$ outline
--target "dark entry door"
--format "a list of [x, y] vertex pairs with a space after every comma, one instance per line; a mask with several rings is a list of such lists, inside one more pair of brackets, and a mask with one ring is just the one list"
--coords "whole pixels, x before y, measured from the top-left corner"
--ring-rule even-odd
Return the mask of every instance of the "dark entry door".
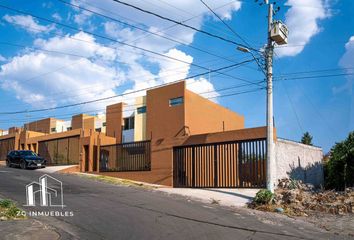
[[93, 149], [93, 171], [97, 171], [97, 146], [94, 146]]
[[89, 146], [87, 145], [84, 146], [85, 158], [85, 172], [88, 172], [89, 170]]

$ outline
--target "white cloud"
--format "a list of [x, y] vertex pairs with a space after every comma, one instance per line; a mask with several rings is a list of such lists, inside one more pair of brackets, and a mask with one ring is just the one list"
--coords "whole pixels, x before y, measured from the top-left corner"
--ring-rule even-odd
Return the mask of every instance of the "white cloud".
[[[160, 70], [158, 74], [159, 80], [163, 83], [167, 83], [186, 78], [188, 74], [190, 67], [190, 65], [193, 61], [193, 57], [190, 56], [179, 50], [175, 49], [171, 49], [164, 55], [166, 55], [175, 59], [177, 59], [184, 62], [170, 61], [163, 61], [161, 60], [159, 64], [160, 66]], [[177, 69], [172, 73], [174, 74], [171, 74], [170, 69]]]
[[[62, 52], [79, 55], [87, 57], [94, 57], [107, 60], [114, 60], [116, 56], [115, 50], [112, 49], [99, 44], [98, 44], [92, 36], [82, 32], [79, 32], [71, 37], [70, 39], [70, 35], [68, 35], [64, 38], [60, 37], [53, 37], [48, 40], [40, 39], [36, 39], [33, 44], [37, 47], [46, 49], [47, 50]], [[77, 41], [72, 38], [78, 39], [83, 41]]]
[[276, 50], [277, 55], [281, 57], [288, 56], [294, 56], [302, 52], [305, 47], [310, 41], [312, 37], [319, 33], [321, 29], [319, 25], [319, 21], [324, 19], [330, 17], [330, 13], [328, 9], [328, 5], [326, 1], [322, 0], [289, 0], [284, 4], [291, 7], [286, 14], [285, 23], [289, 29], [289, 33], [288, 44], [290, 46], [281, 47]]
[[55, 20], [60, 21], [62, 21], [62, 17], [57, 13], [54, 13], [52, 16]]
[[82, 25], [85, 24], [92, 14], [89, 14], [85, 12], [86, 13], [81, 13], [74, 15], [74, 22], [78, 24], [78, 25]]
[[3, 62], [8, 60], [3, 56], [0, 54], [0, 62]]
[[353, 35], [345, 45], [346, 52], [344, 54], [340, 60], [339, 64], [344, 68], [354, 68], [354, 37]]
[[[345, 45], [346, 50], [339, 62], [339, 65], [343, 68], [344, 68], [346, 73], [354, 73], [354, 37], [353, 35]], [[352, 92], [354, 87], [353, 83], [354, 77], [353, 75], [349, 75], [345, 78], [347, 78], [347, 82], [343, 85], [336, 87], [333, 88], [333, 93], [336, 94], [341, 93], [345, 91], [349, 91]]]
[[[348, 130], [351, 131], [354, 129], [354, 76], [352, 75], [348, 75], [347, 78], [347, 83], [342, 86], [337, 88], [337, 92], [349, 91], [348, 92], [350, 97], [349, 114], [349, 121]], [[346, 72], [349, 73], [354, 73], [354, 37], [353, 35], [345, 45], [346, 52], [344, 54], [340, 60], [339, 65], [344, 68], [346, 68]]]
[[214, 87], [212, 83], [206, 79], [202, 77], [198, 79], [188, 79], [187, 82], [187, 89], [201, 95], [206, 98], [208, 98], [212, 101], [217, 102], [217, 98], [220, 94], [217, 92], [216, 92]]
[[[204, 16], [211, 15], [210, 11], [199, 1], [184, 0], [176, 1], [169, 5], [168, 1], [155, 0], [150, 1], [134, 1], [132, 4], [147, 10], [173, 19], [179, 21], [183, 21], [192, 17], [195, 17], [186, 23], [198, 28], [202, 27]], [[111, 17], [117, 18], [116, 13], [119, 13], [119, 19], [123, 19], [125, 21], [148, 29], [152, 29], [158, 32], [165, 29], [174, 24], [170, 22], [162, 20], [156, 17], [141, 12], [117, 3], [113, 1], [87, 0], [83, 0], [74, 4], [81, 5], [86, 8], [88, 3], [91, 9]], [[232, 13], [238, 11], [241, 7], [241, 2], [237, 1], [220, 0], [218, 1], [207, 1], [208, 5], [216, 11], [223, 19], [231, 19]], [[186, 28], [182, 26], [175, 26], [167, 31], [166, 29], [167, 34], [171, 34], [177, 39], [189, 44], [193, 41], [195, 31]], [[116, 34], [118, 29], [122, 30], [125, 27], [118, 24], [114, 28], [114, 32], [108, 30], [107, 33], [112, 35]], [[129, 29], [140, 36], [142, 35], [141, 30]], [[94, 9], [92, 6], [99, 6], [100, 9]], [[103, 11], [101, 9], [105, 9], [110, 12]], [[142, 38], [145, 40], [148, 38]]]
[[[232, 16], [232, 12], [237, 11], [241, 9], [241, 2], [237, 1], [235, 1], [227, 7], [214, 10], [215, 13], [224, 20], [231, 20]], [[211, 1], [209, 0], [207, 3], [209, 7], [213, 8], [217, 8], [217, 6], [221, 3], [218, 1]], [[212, 15], [215, 19], [216, 20], [218, 20], [216, 16], [213, 13], [209, 12], [208, 14]]]
[[[12, 58], [11, 61], [1, 66], [0, 74], [1, 78], [0, 82], [1, 86], [4, 90], [15, 92], [17, 98], [36, 107], [52, 106], [84, 101], [115, 95], [114, 88], [124, 81], [124, 73], [116, 70], [112, 65], [106, 62], [102, 52], [108, 52], [107, 48], [97, 43], [93, 37], [83, 33], [79, 33], [74, 36], [78, 38], [84, 38], [93, 44], [79, 44], [68, 37], [62, 38], [52, 38], [48, 40], [37, 39], [34, 45], [50, 50], [56, 50], [65, 52], [74, 50], [82, 55], [92, 58], [92, 60], [87, 59], [41, 52], [35, 51], [19, 56]], [[102, 102], [94, 106], [103, 108], [108, 102]], [[99, 59], [103, 59], [104, 64], [96, 62]], [[113, 57], [115, 53], [110, 53], [106, 55]], [[67, 93], [64, 95], [54, 93], [63, 93]], [[32, 78], [36, 75], [41, 77]]]
[[33, 16], [25, 15], [7, 15], [3, 16], [3, 19], [9, 23], [22, 27], [22, 28], [31, 33], [49, 32], [53, 30], [54, 30], [54, 25], [42, 25], [38, 23], [39, 22], [35, 20], [31, 17]]
[[[180, 44], [155, 36], [143, 37], [145, 32], [113, 22], [107, 22], [103, 24], [106, 34], [121, 41], [125, 41], [143, 48], [162, 53], [186, 62], [170, 61], [161, 57], [155, 58], [150, 54], [116, 43], [112, 43], [107, 47], [97, 42], [96, 38], [82, 32], [64, 37], [54, 37], [47, 39], [38, 38], [34, 42], [35, 47], [85, 56], [86, 58], [81, 58], [38, 51], [29, 51], [13, 58], [7, 63], [2, 65], [0, 71], [0, 87], [8, 91], [14, 92], [18, 98], [36, 108], [60, 105], [85, 101], [114, 95], [121, 92], [126, 93], [185, 78], [189, 73], [193, 58], [181, 51], [176, 49]], [[154, 0], [152, 4], [142, 1], [135, 3], [144, 8], [165, 15], [168, 7], [168, 17], [181, 21], [191, 17], [191, 15], [200, 15], [188, 23], [198, 28], [202, 25], [204, 17], [211, 14], [199, 1], [180, 0], [173, 3], [178, 9], [185, 9], [189, 13], [182, 12], [167, 5], [161, 8], [161, 1]], [[110, 10], [113, 14], [103, 13], [115, 17], [113, 13], [118, 13], [123, 18], [128, 18], [130, 23], [137, 25], [154, 32], [159, 32], [172, 24], [112, 2], [93, 0], [74, 2], [75, 5], [85, 2]], [[224, 7], [217, 9], [218, 14], [225, 19], [230, 19], [233, 12], [241, 8], [241, 4], [237, 1], [221, 0], [208, 3], [212, 8], [224, 5]], [[187, 84], [188, 89], [198, 93], [214, 91], [213, 85], [206, 78], [188, 79]], [[192, 43], [195, 33], [194, 31], [180, 26], [176, 26], [161, 34], [171, 34], [187, 44]], [[138, 92], [122, 98], [115, 98], [110, 101], [99, 102], [85, 107], [86, 109], [101, 108], [113, 102], [125, 101], [129, 104], [134, 104], [133, 97], [145, 94], [144, 92]], [[69, 15], [70, 19], [81, 25], [89, 26], [92, 14], [84, 13], [76, 9], [74, 15]], [[120, 61], [128, 64], [120, 64], [111, 61]], [[36, 24], [40, 26], [38, 22], [32, 21], [30, 25]], [[76, 41], [70, 38], [80, 39], [86, 42]], [[46, 26], [42, 26], [41, 31], [46, 31]], [[59, 18], [53, 14], [52, 18]], [[64, 97], [61, 93], [65, 93]]]

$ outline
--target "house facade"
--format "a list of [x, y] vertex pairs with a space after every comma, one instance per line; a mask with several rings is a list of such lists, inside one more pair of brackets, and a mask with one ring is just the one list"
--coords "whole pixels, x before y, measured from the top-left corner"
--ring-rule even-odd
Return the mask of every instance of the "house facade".
[[[140, 181], [172, 186], [174, 185], [174, 175], [183, 173], [183, 178], [189, 178], [187, 168], [182, 171], [175, 169], [183, 167], [176, 164], [174, 153], [175, 147], [202, 146], [215, 143], [229, 143], [237, 141], [248, 142], [266, 140], [266, 127], [245, 128], [245, 120], [243, 116], [213, 102], [187, 89], [185, 81], [176, 83], [148, 90], [145, 96], [137, 97], [132, 107], [122, 102], [107, 106], [105, 115], [93, 116], [82, 114], [73, 116], [71, 120], [67, 121], [49, 118], [27, 123], [21, 128], [11, 128], [4, 134], [0, 134], [0, 160], [5, 159], [8, 151], [16, 149], [26, 149], [35, 151], [48, 160], [49, 164], [78, 164], [81, 172], [92, 172]], [[240, 170], [247, 165], [250, 169], [249, 174], [263, 181], [265, 173], [265, 155], [259, 153], [251, 155], [257, 157], [248, 159], [244, 165], [236, 164], [224, 165], [229, 176], [240, 175]], [[222, 148], [225, 153], [220, 161], [225, 161], [227, 154], [236, 156], [236, 152], [232, 152], [228, 146]], [[215, 165], [209, 177], [216, 179], [217, 171], [221, 167]], [[197, 155], [206, 159], [210, 152]], [[245, 151], [238, 150], [238, 154], [245, 156]], [[240, 161], [239, 156], [238, 158], [229, 161]], [[224, 175], [221, 171], [218, 175]]]

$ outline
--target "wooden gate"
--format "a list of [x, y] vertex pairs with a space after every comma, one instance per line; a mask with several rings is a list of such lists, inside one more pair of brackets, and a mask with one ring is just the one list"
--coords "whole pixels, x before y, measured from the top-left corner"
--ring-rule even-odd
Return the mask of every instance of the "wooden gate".
[[7, 157], [7, 155], [10, 151], [15, 150], [15, 137], [11, 138], [0, 140], [0, 160], [5, 160]]
[[52, 140], [40, 141], [38, 144], [38, 153], [47, 160], [47, 165], [62, 165], [75, 164], [79, 164], [80, 159], [80, 155], [79, 140], [80, 136], [72, 136], [74, 137], [69, 137], [56, 139]]
[[212, 187], [224, 188], [235, 188], [239, 187], [256, 188], [260, 188], [265, 187], [266, 181], [266, 139], [258, 139], [254, 140], [215, 143], [184, 146], [174, 147], [173, 152], [173, 187], [214, 188]]

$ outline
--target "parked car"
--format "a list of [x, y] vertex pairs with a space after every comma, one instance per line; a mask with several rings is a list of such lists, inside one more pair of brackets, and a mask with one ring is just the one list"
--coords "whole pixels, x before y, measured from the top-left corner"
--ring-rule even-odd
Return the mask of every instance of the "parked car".
[[6, 164], [8, 167], [17, 166], [21, 167], [22, 169], [33, 168], [44, 168], [46, 164], [46, 160], [43, 158], [39, 156], [34, 152], [29, 150], [14, 150], [16, 151], [12, 151], [7, 155]]

